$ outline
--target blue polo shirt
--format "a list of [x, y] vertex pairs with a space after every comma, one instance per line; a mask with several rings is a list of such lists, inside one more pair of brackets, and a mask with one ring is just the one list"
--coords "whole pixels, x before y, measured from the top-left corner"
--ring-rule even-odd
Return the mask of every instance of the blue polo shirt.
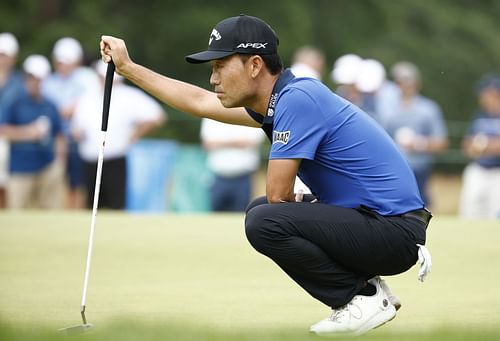
[[323, 203], [349, 208], [354, 208], [364, 205], [383, 215], [397, 215], [424, 207], [414, 175], [406, 160], [390, 137], [370, 116], [354, 105], [334, 93], [319, 81], [309, 78], [293, 78], [279, 92], [274, 112], [272, 142], [269, 159], [302, 159], [298, 175], [302, 180]]
[[41, 170], [53, 161], [54, 157], [54, 145], [55, 137], [61, 133], [61, 120], [58, 111], [53, 103], [45, 99], [34, 99], [25, 93], [5, 109], [3, 117], [0, 120], [0, 124], [19, 125], [24, 125], [32, 123], [41, 116], [46, 116], [50, 122], [50, 132], [49, 137], [40, 141], [11, 142], [10, 147], [10, 172], [15, 174], [26, 173], [34, 173]]

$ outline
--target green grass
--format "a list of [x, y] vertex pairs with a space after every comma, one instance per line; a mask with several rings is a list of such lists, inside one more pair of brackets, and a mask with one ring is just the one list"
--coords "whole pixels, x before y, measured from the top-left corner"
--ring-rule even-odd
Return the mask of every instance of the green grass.
[[[306, 333], [310, 325], [327, 316], [329, 309], [310, 297], [267, 258], [255, 252], [247, 242], [244, 233], [242, 215], [130, 215], [122, 213], [100, 212], [97, 221], [92, 268], [87, 301], [87, 318], [95, 327], [92, 331], [74, 338], [85, 340], [296, 340], [318, 339]], [[395, 320], [361, 338], [370, 340], [500, 340], [500, 266], [500, 223], [496, 221], [465, 221], [450, 217], [436, 217], [429, 231], [428, 246], [433, 255], [433, 270], [425, 284], [416, 280], [416, 267], [402, 275], [386, 278], [393, 289], [403, 301], [403, 306]], [[79, 312], [90, 222], [90, 212], [1, 212], [0, 220], [0, 340], [61, 340], [69, 338], [57, 333], [57, 329], [81, 323]]]

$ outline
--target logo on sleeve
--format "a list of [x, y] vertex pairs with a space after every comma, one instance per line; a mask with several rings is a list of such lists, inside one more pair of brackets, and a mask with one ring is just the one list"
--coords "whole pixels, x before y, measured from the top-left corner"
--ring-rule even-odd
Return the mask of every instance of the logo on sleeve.
[[278, 132], [280, 131], [273, 131], [273, 144], [277, 143], [281, 143], [286, 145], [288, 143], [290, 136], [290, 131]]

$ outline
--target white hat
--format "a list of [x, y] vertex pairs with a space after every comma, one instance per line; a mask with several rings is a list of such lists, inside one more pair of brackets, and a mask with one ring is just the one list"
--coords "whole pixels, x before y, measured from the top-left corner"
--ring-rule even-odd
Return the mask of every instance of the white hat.
[[69, 37], [65, 37], [60, 39], [55, 43], [52, 54], [55, 61], [65, 64], [70, 64], [77, 63], [81, 61], [83, 56], [83, 50], [80, 43], [76, 39]]
[[19, 48], [18, 42], [16, 38], [13, 34], [6, 32], [2, 33], [0, 33], [0, 54], [4, 54], [10, 57], [14, 57], [17, 55]]
[[25, 72], [34, 76], [39, 79], [42, 79], [46, 77], [50, 74], [51, 70], [50, 64], [47, 58], [41, 55], [29, 55], [25, 60], [23, 64], [23, 68]]
[[383, 83], [386, 79], [386, 72], [384, 66], [378, 61], [374, 59], [366, 59], [361, 62], [359, 67], [357, 76], [355, 84], [359, 91], [369, 93], [377, 91], [381, 87]]
[[347, 54], [340, 57], [335, 61], [333, 69], [331, 75], [333, 81], [338, 84], [351, 84], [355, 83], [357, 76], [359, 66], [363, 59], [357, 55], [353, 54]]

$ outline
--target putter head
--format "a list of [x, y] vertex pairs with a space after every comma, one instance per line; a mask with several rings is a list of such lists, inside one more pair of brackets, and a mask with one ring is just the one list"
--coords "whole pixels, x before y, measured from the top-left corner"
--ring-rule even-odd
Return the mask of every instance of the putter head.
[[66, 335], [70, 335], [79, 334], [83, 333], [87, 331], [91, 328], [93, 327], [93, 325], [89, 323], [85, 323], [87, 324], [83, 324], [70, 327], [66, 328], [62, 328], [58, 330], [61, 333]]

